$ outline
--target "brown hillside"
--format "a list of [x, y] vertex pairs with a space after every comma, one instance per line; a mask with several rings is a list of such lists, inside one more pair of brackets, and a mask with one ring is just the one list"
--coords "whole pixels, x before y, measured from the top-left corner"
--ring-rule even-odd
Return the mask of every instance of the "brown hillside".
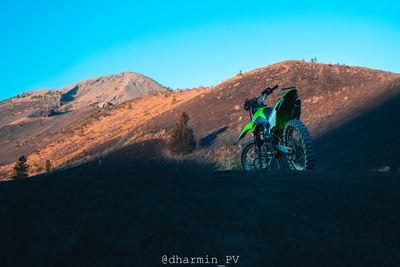
[[[364, 68], [296, 61], [286, 61], [233, 77], [212, 88], [200, 88], [170, 92], [160, 92], [119, 103], [135, 95], [125, 85], [141, 84], [133, 79], [126, 83], [131, 74], [121, 74], [88, 80], [62, 89], [59, 95], [51, 95], [52, 99], [44, 103], [42, 99], [35, 99], [35, 106], [28, 108], [22, 104], [24, 100], [15, 98], [1, 103], [0, 152], [1, 171], [4, 177], [9, 176], [12, 164], [22, 154], [28, 155], [28, 162], [33, 166], [31, 174], [40, 173], [47, 159], [51, 159], [53, 166], [60, 167], [78, 163], [104, 154], [130, 144], [151, 138], [165, 138], [168, 130], [176, 123], [177, 115], [184, 110], [190, 117], [189, 126], [193, 128], [195, 135], [201, 137], [203, 145], [208, 151], [227, 144], [231, 145], [236, 143], [239, 132], [249, 121], [248, 114], [241, 108], [244, 100], [258, 95], [265, 87], [277, 84], [281, 87], [297, 86], [302, 104], [302, 120], [309, 129], [313, 138], [319, 140], [331, 132], [342, 127], [364, 114], [378, 108], [383, 104], [399, 95], [400, 91], [400, 74]], [[320, 162], [320, 166], [338, 167], [337, 160], [332, 162], [331, 157], [335, 157], [336, 153], [321, 149], [328, 141], [334, 148], [344, 138], [350, 139], [343, 133], [333, 139], [326, 140], [316, 148], [318, 155], [328, 155], [331, 165]], [[47, 109], [61, 100], [65, 100], [54, 114], [41, 115], [37, 108]], [[353, 124], [351, 140], [357, 144], [358, 124]], [[279, 96], [279, 92], [275, 92], [266, 102], [272, 106]], [[154, 90], [138, 90], [143, 93], [157, 92], [167, 90], [156, 86]], [[358, 146], [357, 155], [365, 150], [371, 150], [370, 145]], [[379, 148], [384, 149], [394, 145], [382, 142]], [[365, 126], [362, 133], [367, 136], [372, 134]], [[344, 157], [351, 159], [358, 156], [348, 153]], [[369, 165], [369, 169], [385, 164], [382, 160], [377, 166]], [[399, 104], [396, 102], [386, 113]], [[374, 120], [380, 121], [379, 116], [375, 116]], [[352, 159], [346, 165], [351, 166]], [[118, 82], [121, 86], [115, 89]], [[109, 102], [117, 104], [109, 106]]]
[[[38, 154], [42, 149], [61, 145], [63, 140], [68, 139], [72, 136], [81, 134], [82, 126], [107, 113], [110, 108], [128, 100], [150, 94], [170, 91], [142, 74], [124, 72], [123, 73], [85, 80], [58, 90], [43, 90], [27, 92], [13, 98], [0, 102], [0, 166], [5, 166], [13, 162], [21, 155], [32, 156]], [[56, 151], [54, 155], [49, 155], [48, 159], [64, 158], [64, 154]], [[32, 170], [43, 169], [42, 163], [36, 163]]]
[[[241, 106], [247, 98], [258, 96], [263, 89], [268, 86], [272, 87], [277, 84], [281, 87], [297, 86], [299, 92], [299, 96], [302, 101], [302, 120], [309, 129], [313, 137], [316, 138], [367, 110], [376, 106], [395, 95], [400, 93], [399, 85], [400, 75], [388, 72], [357, 67], [311, 63], [300, 61], [286, 61], [263, 68], [254, 70], [227, 80], [217, 86], [211, 90], [181, 105], [177, 111], [184, 110], [189, 113], [192, 125], [200, 136], [206, 136], [220, 129], [227, 129], [218, 136], [216, 144], [235, 142], [238, 134], [243, 127], [249, 122], [248, 115]], [[268, 105], [273, 106], [280, 95], [277, 91], [266, 101]], [[168, 116], [173, 116], [176, 112], [169, 114], [164, 114], [164, 117], [159, 119], [159, 123], [172, 120]]]
[[[391, 115], [400, 113], [400, 75], [366, 68], [305, 62], [301, 61], [286, 61], [240, 75], [225, 81], [209, 91], [179, 106], [176, 111], [166, 113], [155, 119], [153, 123], [167, 129], [172, 126], [175, 116], [181, 111], [187, 112], [191, 118], [190, 124], [195, 130], [195, 134], [203, 138], [203, 143], [211, 148], [229, 144], [235, 144], [240, 131], [249, 121], [248, 113], [243, 110], [242, 105], [246, 98], [257, 96], [267, 86], [271, 87], [278, 83], [281, 87], [297, 86], [299, 92], [299, 96], [302, 101], [302, 120], [308, 128], [315, 142], [315, 147], [319, 168], [340, 169], [388, 169], [400, 170], [400, 142], [397, 137], [400, 126], [393, 121], [396, 118]], [[276, 91], [267, 102], [272, 107], [280, 96]], [[251, 138], [248, 133], [247, 139]]]
[[32, 166], [31, 175], [43, 172], [45, 162], [50, 159], [53, 167], [63, 167], [78, 163], [104, 154], [140, 140], [157, 137], [165, 137], [165, 130], [153, 133], [153, 128], [147, 121], [157, 116], [168, 111], [199, 94], [200, 90], [188, 90], [171, 93], [166, 92], [140, 97], [119, 105], [103, 108], [91, 105], [54, 116], [44, 117], [26, 118], [0, 128], [0, 132], [3, 142], [0, 143], [0, 158], [2, 162], [0, 169], [0, 174], [3, 178], [10, 177], [15, 156], [24, 154], [28, 156], [28, 163]]

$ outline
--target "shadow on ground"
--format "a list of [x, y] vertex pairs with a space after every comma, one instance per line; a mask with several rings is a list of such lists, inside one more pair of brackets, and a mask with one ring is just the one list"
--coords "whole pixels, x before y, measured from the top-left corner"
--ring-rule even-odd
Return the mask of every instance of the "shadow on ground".
[[103, 157], [78, 166], [71, 169], [64, 170], [57, 175], [59, 176], [78, 177], [117, 177], [126, 176], [149, 175], [178, 175], [181, 173], [193, 173], [201, 171], [211, 171], [216, 170], [216, 166], [212, 164], [199, 163], [198, 161], [187, 159], [183, 157], [166, 155], [166, 145], [164, 141], [160, 139], [156, 139], [137, 143], [120, 149]]
[[240, 256], [238, 266], [309, 265], [393, 265], [399, 262], [400, 236], [400, 212], [398, 208], [400, 184], [398, 173], [338, 172], [297, 172], [285, 171], [269, 173], [265, 172], [215, 171], [210, 167], [191, 162], [166, 159], [159, 156], [160, 140], [126, 148], [101, 160], [45, 176], [37, 176], [26, 182], [12, 181], [0, 183], [0, 257], [2, 266], [29, 265], [46, 265], [69, 266], [79, 265], [100, 266], [161, 266], [162, 255], [186, 257], [217, 257], [219, 264], [225, 264], [225, 256], [230, 255]]
[[346, 170], [368, 170], [388, 167], [392, 170], [400, 170], [400, 137], [399, 139], [400, 125], [396, 120], [400, 110], [400, 93], [398, 95], [386, 101], [377, 107], [361, 115], [315, 140], [314, 143], [319, 168], [333, 170], [337, 169]]
[[204, 148], [209, 147], [214, 143], [218, 136], [220, 134], [226, 131], [226, 130], [230, 127], [227, 126], [223, 127], [217, 131], [212, 133], [201, 139], [201, 143]]

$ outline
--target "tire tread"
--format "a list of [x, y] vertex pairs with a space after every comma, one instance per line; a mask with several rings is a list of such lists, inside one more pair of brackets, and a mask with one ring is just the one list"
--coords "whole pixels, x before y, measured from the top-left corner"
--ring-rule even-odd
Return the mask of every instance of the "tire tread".
[[[286, 143], [286, 136], [290, 127], [294, 128], [299, 134], [302, 142], [303, 144], [305, 160], [305, 169], [310, 170], [314, 168], [315, 166], [315, 161], [313, 145], [311, 137], [305, 125], [300, 121], [296, 119], [293, 119], [288, 122], [284, 130], [284, 139]], [[295, 168], [291, 163], [289, 164], [292, 169], [296, 169]]]

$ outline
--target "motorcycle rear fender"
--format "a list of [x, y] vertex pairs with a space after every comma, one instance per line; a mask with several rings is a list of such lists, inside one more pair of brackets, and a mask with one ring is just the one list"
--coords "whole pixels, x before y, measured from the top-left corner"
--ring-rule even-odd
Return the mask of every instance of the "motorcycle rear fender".
[[253, 127], [253, 123], [250, 123], [246, 125], [241, 132], [239, 136], [239, 137], [238, 141], [242, 139], [250, 129], [253, 133], [255, 129], [255, 127]]
[[273, 113], [270, 117], [269, 121], [271, 125], [271, 128], [274, 128], [278, 130], [283, 130], [285, 127], [287, 122], [292, 118], [293, 110], [294, 106], [297, 105], [295, 114], [294, 118], [300, 117], [301, 109], [301, 105], [297, 95], [297, 89], [293, 88], [287, 91], [277, 102], [273, 109]]

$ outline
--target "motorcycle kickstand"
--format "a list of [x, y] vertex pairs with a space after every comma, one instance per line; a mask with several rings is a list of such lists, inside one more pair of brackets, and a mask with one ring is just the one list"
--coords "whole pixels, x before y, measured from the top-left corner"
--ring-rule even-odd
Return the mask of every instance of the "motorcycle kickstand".
[[270, 160], [268, 166], [268, 171], [271, 171], [272, 165], [272, 164], [276, 158], [276, 154], [274, 154]]

